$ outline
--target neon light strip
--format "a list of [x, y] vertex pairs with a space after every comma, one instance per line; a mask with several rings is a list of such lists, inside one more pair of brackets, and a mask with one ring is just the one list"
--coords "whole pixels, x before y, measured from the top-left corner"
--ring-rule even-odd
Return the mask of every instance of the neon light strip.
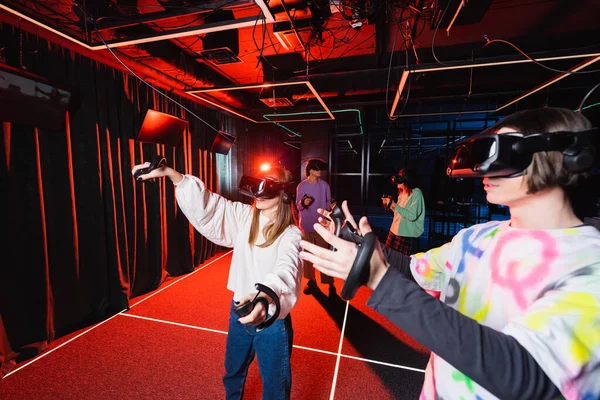
[[[566, 72], [551, 79], [545, 83], [535, 88], [512, 100], [500, 107], [495, 110], [499, 111], [545, 88], [571, 75]], [[586, 61], [574, 67], [569, 70], [571, 72], [576, 72], [600, 60], [600, 56], [597, 56]]]
[[[266, 88], [283, 86], [306, 85], [308, 88], [319, 102], [325, 111], [317, 113], [328, 114], [330, 118], [320, 119], [321, 120], [334, 120], [335, 118], [321, 97], [312, 84], [308, 81], [302, 80], [304, 81], [294, 81], [276, 82], [259, 84], [235, 86], [230, 86], [186, 91], [186, 92], [195, 96], [210, 104], [255, 123], [268, 123], [268, 121], [255, 121], [249, 117], [220, 105], [209, 101], [204, 98], [197, 95], [199, 93], [222, 91], [227, 91], [247, 89]], [[284, 121], [287, 122], [306, 122], [306, 120], [299, 120], [297, 121]], [[265, 114], [268, 116], [271, 114]], [[283, 128], [287, 130], [289, 128]]]
[[[326, 113], [322, 111], [320, 112], [299, 112], [295, 113], [273, 114], [266, 114], [262, 116], [270, 122], [276, 123], [275, 121], [271, 121], [268, 117], [280, 117], [304, 115], [317, 114], [322, 114]], [[362, 120], [361, 113], [359, 109], [345, 109], [343, 110], [333, 110], [332, 113], [351, 112], [357, 112], [359, 121], [360, 131], [360, 135], [364, 134], [362, 124]], [[281, 122], [308, 122], [305, 118], [304, 120], [287, 120]], [[317, 119], [313, 120], [309, 120], [310, 121], [320, 121], [323, 119]], [[279, 124], [282, 128], [287, 129], [287, 128]]]
[[295, 132], [283, 125], [282, 125], [275, 121], [271, 121], [266, 117], [264, 116], [267, 120], [279, 127], [289, 132], [295, 136], [297, 137], [301, 137], [301, 135], [296, 132]]
[[[600, 102], [599, 102], [597, 103], [596, 103], [586, 106], [582, 108], [582, 111], [590, 108], [595, 107], [600, 105]], [[576, 109], [572, 111], [576, 112], [580, 112], [579, 111], [578, 109]]]
[[222, 91], [237, 90], [259, 88], [264, 88], [284, 86], [288, 86], [304, 84], [308, 84], [308, 81], [288, 81], [284, 82], [277, 82], [258, 84], [220, 87], [195, 90], [187, 91], [187, 93], [198, 93], [218, 91]]
[[[394, 100], [390, 113], [390, 115], [394, 116], [394, 114], [398, 105], [400, 98], [400, 96], [403, 90], [410, 72], [408, 70], [404, 70], [401, 77], [400, 81]], [[387, 109], [387, 105], [386, 103], [386, 107]]]
[[447, 34], [449, 34], [450, 30], [459, 14], [465, 4], [465, 0], [461, 0], [461, 2], [457, 9], [455, 14], [453, 18], [448, 26], [446, 30]]
[[[41, 27], [63, 38], [79, 45], [89, 50], [97, 50], [97, 48], [92, 47], [81, 41], [59, 31], [34, 19], [15, 10], [5, 5], [0, 3], [0, 8], [29, 22], [33, 24]], [[106, 48], [102, 45], [97, 47]]]
[[[258, 19], [254, 16], [237, 20], [230, 24], [216, 23], [203, 24], [200, 28], [193, 30], [188, 30], [171, 33], [166, 32], [155, 36], [130, 40], [118, 41], [107, 43], [108, 47], [115, 48], [137, 44], [153, 42], [170, 39], [190, 36], [247, 27], [252, 27], [256, 24], [263, 24], [263, 19]], [[107, 49], [104, 44], [95, 45], [91, 46], [84, 42], [71, 36], [61, 32], [47, 25], [1, 3], [0, 8], [29, 22], [45, 29], [63, 38], [79, 45], [89, 50], [95, 51]], [[276, 21], [271, 21], [266, 16], [266, 23], [272, 23]]]
[[[454, 66], [440, 67], [416, 67], [411, 69], [411, 73], [424, 72], [432, 72], [448, 70], [464, 69], [495, 66], [519, 64], [526, 63], [531, 63], [532, 61], [528, 59], [518, 59], [520, 60], [500, 61], [496, 62], [463, 64]], [[586, 58], [600, 56], [599, 52], [594, 53], [578, 54], [572, 55], [536, 58], [534, 59], [539, 62], [565, 60], [569, 59]]]

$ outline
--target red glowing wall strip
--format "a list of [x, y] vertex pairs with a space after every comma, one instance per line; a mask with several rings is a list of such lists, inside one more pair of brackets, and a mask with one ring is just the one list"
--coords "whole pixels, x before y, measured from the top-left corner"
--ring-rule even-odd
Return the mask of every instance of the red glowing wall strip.
[[[110, 192], [112, 208], [112, 215], [114, 230], [114, 242], [116, 258], [117, 270], [120, 274], [119, 279], [123, 289], [129, 294], [129, 283], [127, 277], [122, 276], [124, 272], [122, 266], [121, 253], [119, 243], [119, 234], [117, 217], [116, 200], [114, 189], [113, 188]], [[106, 150], [107, 163], [109, 172], [109, 181], [114, 184], [115, 180], [112, 160], [113, 160], [109, 129], [106, 126], [105, 130]]]
[[48, 338], [50, 341], [54, 339], [53, 296], [49, 274], [49, 262], [48, 239], [46, 221], [46, 217], [44, 197], [44, 190], [42, 177], [41, 156], [39, 138], [39, 128], [34, 128], [36, 155], [36, 161], [40, 210], [41, 224], [43, 239], [45, 272], [46, 276], [46, 295], [47, 299], [46, 303], [47, 311], [47, 318], [46, 318]]
[[77, 208], [76, 195], [74, 184], [74, 175], [73, 160], [71, 136], [70, 121], [69, 111], [68, 110], [65, 117], [66, 119], [66, 124], [65, 128], [67, 144], [67, 148], [69, 179], [69, 185], [71, 194], [73, 229], [74, 240], [73, 242], [74, 246], [75, 266], [77, 279], [80, 278], [79, 236], [78, 229]]
[[[158, 179], [159, 191], [159, 198], [160, 206], [159, 210], [160, 226], [161, 249], [162, 247], [161, 256], [161, 265], [163, 272], [166, 268], [168, 251], [167, 244], [167, 222], [166, 215], [167, 217], [166, 206], [166, 192], [165, 187], [166, 183], [166, 179]], [[157, 143], [156, 148], [157, 154], [164, 154], [165, 149], [164, 145], [158, 145]]]
[[[137, 268], [137, 252], [138, 246], [137, 233], [137, 186], [134, 181], [132, 194], [133, 198], [133, 216], [132, 214], [133, 222], [133, 239], [134, 237], [133, 246], [133, 266], [131, 269], [130, 274], [131, 274], [130, 278], [132, 282], [135, 282], [135, 272]], [[130, 164], [130, 171], [136, 165], [135, 150], [136, 145], [134, 139], [129, 139], [128, 144]]]
[[[124, 174], [122, 162], [122, 157], [121, 138], [117, 139], [118, 165], [118, 172], [120, 192], [121, 203], [120, 212], [121, 210], [122, 220], [123, 235], [124, 239], [123, 241], [125, 248], [124, 250], [125, 254], [125, 263], [129, 266], [130, 259], [129, 254], [129, 237], [127, 234], [127, 225], [126, 204], [124, 188], [124, 179], [123, 181]], [[129, 273], [127, 277], [128, 282], [135, 282], [129, 278]], [[127, 268], [128, 272], [132, 268]], [[117, 211], [115, 208], [115, 215]]]

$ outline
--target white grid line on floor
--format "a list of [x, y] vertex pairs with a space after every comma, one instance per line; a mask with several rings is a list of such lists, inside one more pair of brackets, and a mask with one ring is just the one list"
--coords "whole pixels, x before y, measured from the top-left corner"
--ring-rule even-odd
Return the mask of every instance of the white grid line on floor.
[[[381, 365], [401, 369], [424, 373], [425, 370], [417, 368], [396, 364], [359, 357], [344, 354], [340, 352], [334, 352], [298, 345], [293, 345], [293, 347], [298, 349], [320, 353], [338, 357], [338, 358], [344, 358]], [[118, 315], [135, 318], [161, 323], [199, 330], [227, 335], [227, 332], [215, 329], [180, 323], [159, 319], [147, 317], [126, 313], [122, 313]], [[336, 359], [336, 371], [339, 363]], [[343, 335], [342, 340], [343, 342]]]
[[[114, 318], [129, 310], [125, 309], [118, 313], [94, 325], [77, 335], [54, 348], [44, 352], [29, 361], [6, 374], [2, 379], [6, 379], [7, 377], [47, 356], [52, 353], [78, 338], [84, 335]], [[176, 280], [163, 288], [160, 289], [130, 306], [129, 309], [137, 305], [159, 293], [178, 282], [190, 276], [226, 256], [233, 252], [232, 250], [211, 261], [190, 273]]]

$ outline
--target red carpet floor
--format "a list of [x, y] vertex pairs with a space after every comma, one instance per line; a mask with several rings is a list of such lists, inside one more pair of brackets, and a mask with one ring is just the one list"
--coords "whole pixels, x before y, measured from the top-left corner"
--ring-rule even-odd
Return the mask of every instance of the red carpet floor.
[[[0, 399], [214, 399], [225, 398], [222, 382], [226, 335], [231, 294], [225, 287], [232, 253], [220, 253], [188, 275], [170, 280], [154, 292], [133, 300], [129, 311], [115, 316], [99, 324], [54, 341], [46, 352], [19, 365], [17, 369], [0, 381]], [[321, 285], [321, 291], [311, 295], [303, 295], [292, 312], [294, 334], [292, 399], [417, 399], [423, 382], [423, 373], [429, 353], [404, 333], [365, 305], [370, 291], [363, 287], [349, 305], [336, 294], [329, 295], [327, 285]], [[256, 361], [251, 367], [248, 375], [244, 399], [260, 399], [262, 387]], [[342, 281], [336, 281], [338, 293], [342, 286]]]

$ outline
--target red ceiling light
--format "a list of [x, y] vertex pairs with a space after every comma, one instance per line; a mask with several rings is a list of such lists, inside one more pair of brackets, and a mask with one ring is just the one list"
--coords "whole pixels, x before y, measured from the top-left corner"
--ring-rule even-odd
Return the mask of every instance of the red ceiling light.
[[270, 170], [271, 169], [271, 165], [268, 163], [262, 163], [260, 167], [260, 171], [265, 172]]

